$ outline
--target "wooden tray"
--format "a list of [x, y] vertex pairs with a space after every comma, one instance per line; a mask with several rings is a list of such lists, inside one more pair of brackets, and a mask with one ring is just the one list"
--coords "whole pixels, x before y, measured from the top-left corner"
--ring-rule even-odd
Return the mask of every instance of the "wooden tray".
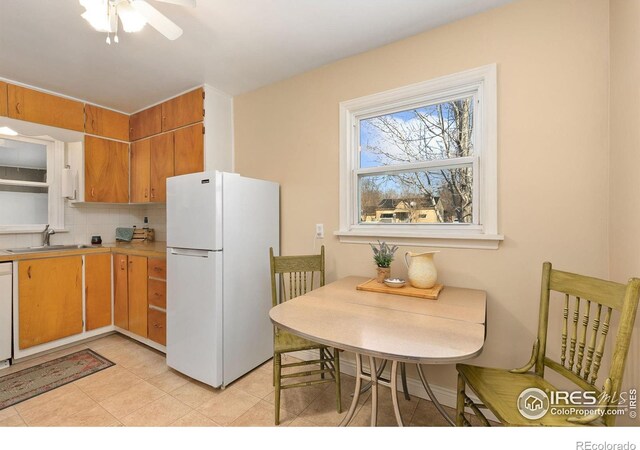
[[433, 287], [428, 289], [422, 289], [411, 286], [408, 281], [402, 288], [393, 288], [381, 283], [378, 283], [375, 279], [371, 279], [355, 287], [358, 290], [369, 291], [374, 292], [408, 296], [426, 299], [435, 300], [437, 299], [440, 292], [444, 287], [442, 284], [437, 284]]

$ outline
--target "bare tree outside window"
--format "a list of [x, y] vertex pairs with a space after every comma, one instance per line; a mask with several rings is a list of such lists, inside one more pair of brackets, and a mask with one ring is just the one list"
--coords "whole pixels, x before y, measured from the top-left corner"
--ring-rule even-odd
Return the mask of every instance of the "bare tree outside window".
[[[360, 223], [473, 223], [473, 168], [470, 162], [461, 163], [455, 159], [473, 156], [473, 111], [474, 97], [466, 97], [445, 102], [360, 120], [360, 168], [379, 168], [376, 173], [364, 174], [359, 179]], [[429, 161], [442, 161], [438, 167], [416, 168], [415, 164]]]

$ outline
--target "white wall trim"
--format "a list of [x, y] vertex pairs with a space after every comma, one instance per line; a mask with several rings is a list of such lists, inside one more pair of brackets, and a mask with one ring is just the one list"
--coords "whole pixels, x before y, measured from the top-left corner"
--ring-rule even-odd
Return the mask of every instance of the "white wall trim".
[[[335, 233], [343, 243], [362, 243], [370, 240], [356, 239], [357, 235], [371, 237], [413, 237], [412, 245], [421, 245], [463, 248], [497, 248], [503, 237], [498, 233], [497, 156], [497, 64], [490, 64], [485, 66], [339, 103], [340, 104], [340, 230]], [[490, 246], [474, 244], [478, 231], [455, 224], [447, 225], [451, 232], [467, 236], [469, 241], [459, 239], [454, 243], [448, 243], [449, 236], [440, 233], [437, 227], [420, 226], [398, 233], [390, 231], [382, 225], [362, 225], [358, 223], [357, 207], [358, 203], [356, 173], [359, 169], [358, 154], [353, 149], [358, 147], [356, 127], [359, 119], [395, 110], [399, 111], [430, 102], [442, 101], [463, 94], [473, 95], [480, 104], [475, 127], [475, 140], [478, 151], [477, 162], [473, 165], [477, 181], [474, 185], [474, 196], [477, 200], [474, 215], [474, 223], [489, 240], [493, 240]], [[378, 226], [381, 232], [374, 231]]]

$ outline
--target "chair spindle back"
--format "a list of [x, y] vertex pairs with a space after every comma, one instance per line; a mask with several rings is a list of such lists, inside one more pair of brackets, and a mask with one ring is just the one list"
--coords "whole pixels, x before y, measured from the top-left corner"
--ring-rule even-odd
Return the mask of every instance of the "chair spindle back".
[[275, 306], [283, 302], [304, 294], [318, 287], [324, 286], [325, 282], [325, 272], [324, 247], [322, 245], [320, 255], [286, 256], [274, 256], [273, 249], [270, 249], [272, 296], [272, 305]]
[[[544, 376], [544, 368], [549, 367], [570, 380], [583, 389], [602, 393], [596, 386], [604, 354], [613, 311], [620, 314], [619, 325], [615, 340], [614, 352], [605, 386], [609, 385], [607, 395], [619, 395], [622, 379], [640, 294], [640, 279], [632, 278], [627, 285], [576, 274], [554, 270], [547, 261], [543, 266], [543, 270], [538, 338], [539, 347], [535, 363], [535, 370], [538, 375]], [[550, 294], [551, 290], [563, 294], [562, 323], [559, 363], [546, 356]]]

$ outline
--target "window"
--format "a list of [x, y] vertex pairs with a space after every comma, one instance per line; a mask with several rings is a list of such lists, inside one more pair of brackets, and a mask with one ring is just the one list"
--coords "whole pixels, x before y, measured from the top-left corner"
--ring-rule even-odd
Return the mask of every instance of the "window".
[[0, 232], [27, 232], [42, 231], [45, 225], [49, 224], [54, 228], [59, 229], [63, 228], [63, 213], [64, 201], [61, 196], [59, 181], [63, 155], [63, 143], [20, 136], [0, 137]]
[[497, 232], [496, 65], [476, 69], [341, 103], [341, 227], [337, 234], [342, 242], [370, 242], [372, 238], [381, 238], [401, 244], [457, 247], [496, 248], [502, 237]]

